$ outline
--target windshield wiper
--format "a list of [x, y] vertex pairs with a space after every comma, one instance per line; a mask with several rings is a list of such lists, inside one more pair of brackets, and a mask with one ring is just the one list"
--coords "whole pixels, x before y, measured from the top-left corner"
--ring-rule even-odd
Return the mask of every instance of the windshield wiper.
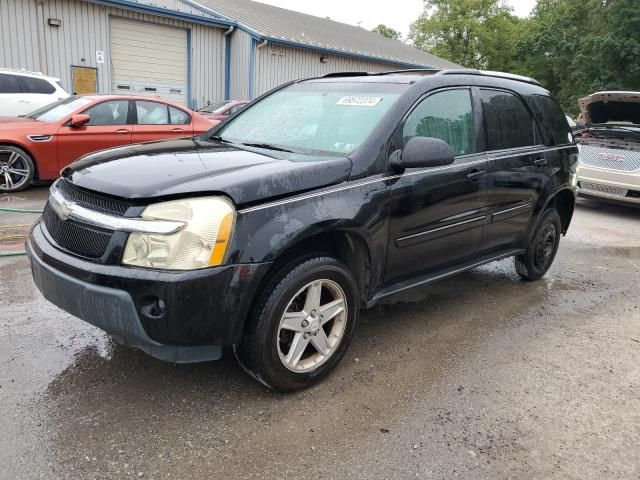
[[294, 151], [268, 143], [242, 143], [242, 145], [257, 148], [262, 148], [271, 150], [284, 152], [291, 153], [295, 153]]
[[232, 143], [232, 142], [228, 140], [223, 138], [223, 137], [218, 135], [214, 135], [214, 136], [209, 137], [209, 139], [223, 143]]

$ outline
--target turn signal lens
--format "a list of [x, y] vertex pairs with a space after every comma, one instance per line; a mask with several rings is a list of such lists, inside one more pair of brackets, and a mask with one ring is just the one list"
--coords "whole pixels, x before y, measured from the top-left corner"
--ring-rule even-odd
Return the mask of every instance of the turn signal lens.
[[141, 217], [145, 219], [164, 220], [173, 220], [185, 222], [185, 226], [179, 231], [170, 235], [130, 233], [125, 249], [122, 264], [156, 269], [177, 270], [193, 270], [224, 264], [235, 223], [235, 210], [231, 202], [222, 197], [205, 197], [166, 202], [151, 205], [145, 209]]

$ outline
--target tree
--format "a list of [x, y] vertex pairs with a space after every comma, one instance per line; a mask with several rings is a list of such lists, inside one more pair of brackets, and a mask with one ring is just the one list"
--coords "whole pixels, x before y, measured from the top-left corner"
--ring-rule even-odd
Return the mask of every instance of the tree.
[[519, 40], [515, 50], [514, 71], [536, 78], [555, 95], [565, 110], [573, 114], [577, 113], [577, 99], [599, 90], [637, 90], [640, 86], [640, 10], [636, 0], [539, 0], [530, 19]]
[[371, 31], [379, 34], [379, 35], [396, 40], [401, 40], [401, 32], [394, 30], [394, 29], [383, 24], [380, 24]]
[[508, 70], [514, 57], [514, 49], [518, 38], [522, 20], [514, 16], [511, 9], [498, 0], [425, 0], [424, 12], [411, 26], [410, 40], [416, 47], [445, 58], [469, 68]]

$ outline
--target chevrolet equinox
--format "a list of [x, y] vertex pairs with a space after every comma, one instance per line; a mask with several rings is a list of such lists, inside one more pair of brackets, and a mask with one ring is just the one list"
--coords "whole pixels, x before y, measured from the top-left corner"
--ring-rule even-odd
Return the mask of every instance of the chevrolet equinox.
[[312, 386], [337, 366], [353, 337], [360, 310], [398, 292], [429, 283], [496, 260], [514, 256], [516, 273], [529, 282], [541, 278], [553, 263], [561, 236], [567, 232], [575, 204], [577, 150], [564, 114], [548, 92], [533, 79], [506, 74], [468, 70], [345, 73], [288, 83], [265, 94], [200, 137], [127, 146], [90, 154], [67, 167], [52, 188], [42, 219], [34, 226], [27, 244], [34, 281], [47, 300], [114, 336], [119, 342], [138, 348], [159, 359], [174, 362], [198, 362], [221, 358], [223, 347], [231, 346], [244, 369], [266, 386], [284, 392]]

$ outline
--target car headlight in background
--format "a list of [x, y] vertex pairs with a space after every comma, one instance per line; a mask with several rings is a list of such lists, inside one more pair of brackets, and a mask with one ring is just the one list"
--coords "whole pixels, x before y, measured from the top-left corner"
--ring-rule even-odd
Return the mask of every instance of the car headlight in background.
[[184, 226], [178, 232], [166, 235], [158, 234], [130, 233], [124, 252], [122, 264], [156, 269], [177, 270], [192, 270], [221, 265], [226, 261], [227, 250], [232, 236], [235, 223], [235, 210], [231, 202], [222, 197], [206, 197], [185, 199], [154, 204], [145, 208], [141, 217], [148, 220], [170, 220], [184, 222]]

